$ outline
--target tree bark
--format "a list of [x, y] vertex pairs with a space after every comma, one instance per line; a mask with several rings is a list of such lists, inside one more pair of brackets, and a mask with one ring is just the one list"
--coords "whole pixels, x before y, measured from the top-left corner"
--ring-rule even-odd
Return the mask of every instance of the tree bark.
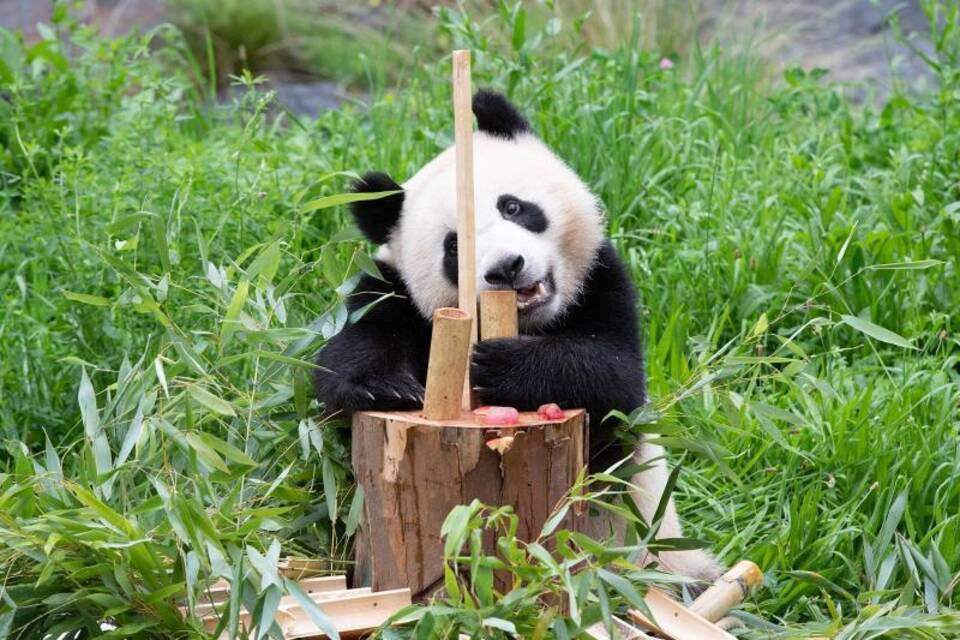
[[[475, 498], [489, 505], [512, 505], [519, 518], [518, 538], [527, 541], [535, 538], [558, 502], [568, 493], [586, 462], [588, 447], [585, 411], [570, 409], [562, 420], [544, 421], [534, 413], [522, 413], [520, 425], [508, 427], [487, 427], [474, 415], [464, 413], [459, 420], [429, 421], [418, 412], [367, 412], [355, 414], [353, 421], [353, 466], [364, 493], [364, 516], [356, 542], [356, 564], [353, 583], [371, 586], [376, 591], [408, 586], [416, 596], [439, 581], [443, 575], [443, 546], [440, 537], [441, 524], [454, 506], [471, 502]], [[570, 512], [561, 526], [572, 529], [582, 517]], [[493, 448], [494, 443], [501, 447], [502, 453]]]

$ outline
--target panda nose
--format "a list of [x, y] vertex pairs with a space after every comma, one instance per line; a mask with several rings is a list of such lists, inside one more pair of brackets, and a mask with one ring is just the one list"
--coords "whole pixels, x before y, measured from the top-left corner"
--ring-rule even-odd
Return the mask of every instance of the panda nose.
[[524, 266], [525, 261], [522, 255], [517, 255], [502, 260], [497, 263], [485, 273], [484, 278], [487, 283], [494, 285], [503, 285], [508, 286], [513, 285]]

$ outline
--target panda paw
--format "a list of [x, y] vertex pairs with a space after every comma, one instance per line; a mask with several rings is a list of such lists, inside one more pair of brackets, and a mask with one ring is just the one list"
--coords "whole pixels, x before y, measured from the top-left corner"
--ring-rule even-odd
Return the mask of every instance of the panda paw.
[[504, 338], [481, 341], [474, 346], [471, 365], [471, 383], [480, 401], [484, 404], [496, 404], [521, 407], [529, 402], [524, 391], [529, 389], [530, 379], [527, 364], [530, 360], [531, 342], [534, 338], [526, 337]]
[[361, 379], [353, 379], [339, 382], [321, 398], [328, 409], [352, 411], [375, 410], [388, 411], [417, 409], [423, 405], [424, 388], [417, 378], [408, 372], [398, 372], [385, 374], [371, 374]]

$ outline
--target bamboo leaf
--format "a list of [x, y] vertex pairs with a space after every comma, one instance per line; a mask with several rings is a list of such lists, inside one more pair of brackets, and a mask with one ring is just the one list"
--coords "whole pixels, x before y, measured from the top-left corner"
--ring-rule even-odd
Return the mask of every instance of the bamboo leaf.
[[258, 463], [241, 450], [225, 441], [208, 432], [198, 432], [196, 435], [209, 447], [223, 455], [226, 459], [238, 464], [250, 467], [257, 467]]
[[202, 462], [208, 467], [221, 471], [225, 473], [229, 473], [229, 469], [226, 465], [221, 457], [211, 448], [207, 445], [198, 433], [190, 432], [185, 435], [186, 441]]
[[126, 433], [116, 460], [116, 466], [121, 466], [128, 458], [134, 447], [139, 440], [143, 430], [145, 397], [141, 399], [134, 417]]
[[627, 579], [620, 575], [612, 572], [606, 569], [599, 569], [597, 573], [598, 577], [623, 597], [629, 605], [646, 612], [647, 608], [640, 593], [636, 589]]
[[945, 264], [943, 261], [934, 259], [921, 259], [923, 260], [891, 263], [884, 263], [867, 266], [866, 269], [871, 270], [923, 270]]
[[205, 389], [195, 385], [190, 385], [187, 390], [191, 397], [204, 406], [218, 414], [226, 416], [236, 416], [234, 408], [229, 402], [214, 395]]
[[328, 456], [324, 455], [322, 459], [322, 478], [325, 498], [328, 509], [328, 512], [331, 522], [335, 523], [337, 519], [337, 486], [332, 462]]
[[915, 348], [910, 341], [895, 333], [885, 328], [863, 319], [856, 317], [842, 314], [841, 319], [842, 322], [866, 335], [882, 342], [909, 349]]
[[237, 328], [237, 320], [242, 310], [248, 296], [249, 288], [249, 281], [245, 279], [240, 281], [236, 288], [228, 306], [222, 321], [220, 337], [220, 349], [222, 351], [228, 339]]
[[[102, 476], [112, 470], [112, 459], [110, 447], [106, 434], [101, 427], [95, 391], [85, 369], [81, 369], [81, 380], [78, 392], [78, 398], [85, 434], [89, 441], [93, 452], [97, 474]], [[106, 495], [109, 497], [109, 490]]]
[[248, 278], [252, 280], [258, 277], [262, 287], [269, 284], [274, 278], [279, 267], [281, 256], [281, 245], [279, 240], [275, 240], [263, 248], [247, 269]]
[[363, 513], [364, 495], [362, 486], [358, 484], [355, 489], [348, 514], [345, 520], [345, 533], [347, 537], [353, 536], [359, 524]]
[[308, 615], [313, 623], [332, 640], [339, 640], [339, 633], [335, 625], [316, 603], [303, 589], [298, 583], [290, 579], [284, 578], [284, 584], [289, 594], [294, 597], [302, 608]]
[[104, 297], [90, 294], [77, 293], [67, 290], [62, 291], [63, 296], [69, 300], [95, 306], [108, 306], [111, 304], [110, 300]]
[[317, 198], [308, 202], [300, 209], [301, 213], [308, 213], [318, 210], [355, 202], [375, 200], [400, 193], [404, 190], [390, 190], [392, 191], [372, 192], [346, 193], [338, 194]]
[[283, 584], [279, 575], [277, 563], [271, 556], [269, 552], [266, 556], [253, 547], [247, 545], [246, 550], [246, 554], [252, 565], [260, 575], [261, 579], [260, 589], [264, 590], [271, 585], [281, 586]]

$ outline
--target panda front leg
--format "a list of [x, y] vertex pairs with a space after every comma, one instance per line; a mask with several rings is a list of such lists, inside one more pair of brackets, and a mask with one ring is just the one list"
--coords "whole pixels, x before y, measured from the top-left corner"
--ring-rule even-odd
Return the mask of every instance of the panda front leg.
[[[664, 448], [660, 445], [645, 441], [637, 446], [633, 454], [633, 462], [645, 468], [631, 478], [631, 483], [635, 488], [631, 493], [634, 501], [645, 521], [649, 523], [653, 520], [665, 490], [670, 473], [666, 460]], [[712, 554], [700, 549], [681, 551], [662, 551], [654, 557], [652, 553], [642, 560], [643, 565], [655, 561], [666, 571], [710, 583], [714, 582], [725, 570]], [[666, 507], [657, 534], [657, 539], [671, 539], [683, 537], [682, 527], [671, 495]]]
[[471, 365], [471, 382], [482, 403], [511, 406], [524, 410], [536, 409], [541, 404], [554, 402], [564, 407], [584, 407], [593, 414], [596, 408], [630, 411], [644, 403], [642, 361], [630, 346], [596, 338], [576, 335], [550, 336], [523, 336], [485, 340], [475, 345]]
[[316, 394], [328, 413], [340, 411], [347, 413], [366, 410], [406, 410], [418, 408], [423, 403], [426, 360], [429, 348], [430, 327], [409, 301], [398, 275], [386, 264], [378, 263], [386, 281], [382, 281], [366, 275], [359, 282], [356, 293], [348, 300], [348, 310], [353, 314], [366, 307], [366, 313], [331, 339], [318, 354], [314, 379]]
[[328, 413], [340, 411], [347, 413], [368, 410], [411, 410], [423, 405], [424, 387], [417, 374], [417, 367], [407, 358], [403, 357], [403, 349], [398, 346], [399, 341], [383, 328], [369, 322], [348, 327], [330, 341], [320, 353], [314, 377], [316, 394]]

